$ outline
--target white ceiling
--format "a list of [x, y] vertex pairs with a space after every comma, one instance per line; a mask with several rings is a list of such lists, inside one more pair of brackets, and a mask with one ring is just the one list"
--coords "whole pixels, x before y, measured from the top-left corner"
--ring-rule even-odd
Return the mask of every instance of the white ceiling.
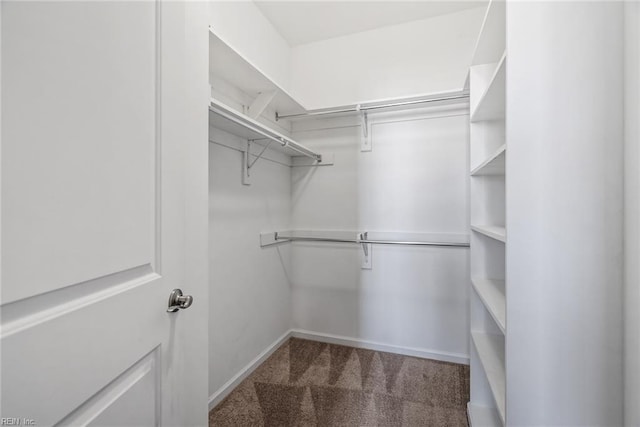
[[451, 0], [445, 1], [424, 0], [420, 1], [356, 1], [352, 0], [338, 1], [285, 1], [253, 0], [260, 10], [289, 44], [293, 46], [355, 33], [382, 27], [404, 23], [459, 11], [465, 9], [484, 6], [488, 2], [484, 0], [466, 1]]

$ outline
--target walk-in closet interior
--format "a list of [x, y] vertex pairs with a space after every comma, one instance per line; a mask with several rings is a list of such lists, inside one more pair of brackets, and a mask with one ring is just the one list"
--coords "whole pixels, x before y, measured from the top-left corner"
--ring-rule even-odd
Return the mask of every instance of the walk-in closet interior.
[[640, 1], [384, 0], [25, 1], [0, 0], [0, 425], [57, 426], [369, 426], [392, 427], [573, 426], [640, 427]]
[[0, 425], [75, 426], [370, 426], [393, 427], [571, 426], [640, 427], [640, 1], [384, 0], [27, 1], [1, 0], [0, 11]]
[[[634, 2], [213, 2], [210, 7], [209, 50], [210, 105], [209, 110], [209, 400], [211, 425], [240, 423], [346, 425], [464, 425], [481, 426], [524, 425], [620, 425], [638, 422], [637, 258], [638, 214], [638, 4]], [[284, 416], [275, 405], [289, 406]]]

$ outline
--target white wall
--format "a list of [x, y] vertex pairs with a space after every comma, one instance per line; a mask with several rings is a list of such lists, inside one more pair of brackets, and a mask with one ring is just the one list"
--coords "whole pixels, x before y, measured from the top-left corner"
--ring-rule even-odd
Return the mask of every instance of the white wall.
[[507, 228], [508, 232], [507, 277], [507, 416], [510, 425], [621, 425], [623, 410], [622, 346], [623, 152], [623, 4], [619, 2], [511, 2], [507, 8], [508, 59], [507, 64]]
[[401, 97], [419, 94], [461, 89], [464, 83], [477, 37], [484, 16], [485, 6], [455, 13], [330, 39], [294, 47], [292, 51], [291, 92], [308, 108], [318, 108], [355, 103], [370, 100]]
[[227, 1], [211, 0], [209, 10], [209, 24], [219, 37], [281, 87], [286, 90], [290, 90], [291, 78], [291, 49], [287, 43], [252, 1]]
[[[265, 159], [258, 161], [252, 170], [254, 179], [251, 186], [241, 185], [241, 152], [210, 142], [209, 159], [210, 170], [209, 185], [210, 308], [209, 327], [209, 392], [212, 396], [227, 382], [290, 328], [291, 299], [290, 285], [286, 274], [290, 248], [286, 245], [262, 251], [259, 244], [259, 233], [264, 231], [286, 229], [289, 223], [290, 211], [290, 170], [288, 166]], [[210, 128], [210, 140], [241, 148], [242, 143], [238, 138]], [[266, 157], [286, 163], [288, 158], [269, 152]]]
[[640, 71], [640, 2], [625, 2], [625, 9], [625, 196], [625, 340], [625, 426], [640, 426], [640, 360], [640, 86], [638, 82]]
[[[335, 154], [335, 165], [312, 169], [292, 168], [292, 228], [300, 230], [353, 230], [375, 232], [394, 232], [398, 238], [434, 240], [445, 238], [464, 240], [468, 238], [468, 117], [464, 111], [439, 113], [442, 117], [425, 118], [415, 114], [396, 115], [384, 124], [372, 117], [372, 152], [360, 152], [360, 128], [345, 118], [299, 126], [293, 137], [322, 152]], [[293, 328], [406, 348], [420, 349], [427, 355], [459, 361], [468, 359], [468, 250], [385, 246], [372, 246], [372, 270], [360, 270], [361, 248], [354, 245], [295, 243], [292, 249]], [[434, 233], [419, 236], [414, 233]]]
[[210, 3], [210, 24], [221, 38], [309, 109], [349, 104], [370, 100], [391, 98], [460, 89], [464, 82], [477, 36], [484, 14], [485, 6], [459, 12], [303, 45], [291, 48], [269, 21], [251, 1], [214, 1]]

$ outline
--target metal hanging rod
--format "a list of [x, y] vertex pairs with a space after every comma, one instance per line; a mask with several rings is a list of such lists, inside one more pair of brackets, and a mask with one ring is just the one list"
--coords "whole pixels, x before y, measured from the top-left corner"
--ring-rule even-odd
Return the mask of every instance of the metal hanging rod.
[[209, 108], [209, 110], [227, 120], [266, 138], [276, 142], [282, 146], [297, 152], [303, 155], [314, 159], [320, 163], [322, 160], [322, 156], [318, 154], [285, 136], [278, 133], [266, 127], [257, 121], [243, 115], [218, 101], [212, 99]]
[[384, 104], [375, 104], [365, 105], [359, 104], [351, 106], [341, 107], [330, 109], [326, 109], [310, 110], [304, 113], [284, 115], [279, 115], [276, 111], [276, 120], [326, 115], [362, 112], [373, 110], [407, 106], [426, 103], [444, 101], [464, 99], [468, 99], [470, 94], [466, 91], [453, 94], [426, 98], [392, 102]]
[[377, 240], [361, 239], [341, 239], [313, 237], [299, 237], [279, 236], [278, 232], [274, 232], [274, 240], [287, 241], [298, 241], [321, 242], [343, 243], [362, 244], [372, 244], [395, 245], [421, 246], [444, 247], [459, 247], [466, 248], [470, 247], [469, 243], [437, 242], [400, 241]]

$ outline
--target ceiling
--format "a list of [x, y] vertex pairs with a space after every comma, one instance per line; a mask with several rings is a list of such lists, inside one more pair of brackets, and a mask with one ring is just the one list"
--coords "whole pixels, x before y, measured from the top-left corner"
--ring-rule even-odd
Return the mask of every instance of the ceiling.
[[382, 27], [404, 23], [459, 11], [475, 7], [485, 6], [488, 2], [483, 0], [469, 1], [434, 1], [430, 0], [414, 1], [356, 1], [352, 0], [338, 1], [284, 1], [254, 0], [259, 9], [288, 43], [293, 46], [360, 32]]

